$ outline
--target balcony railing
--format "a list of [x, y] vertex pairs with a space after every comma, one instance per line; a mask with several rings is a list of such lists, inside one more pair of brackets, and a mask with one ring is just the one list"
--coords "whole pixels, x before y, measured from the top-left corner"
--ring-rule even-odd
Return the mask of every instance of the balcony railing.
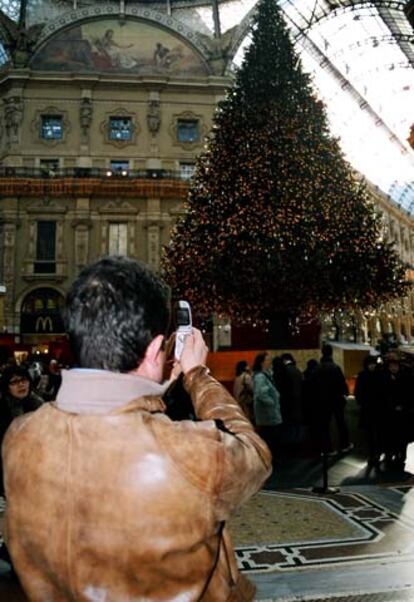
[[67, 178], [83, 178], [106, 179], [110, 178], [123, 179], [163, 179], [189, 181], [189, 175], [178, 170], [153, 169], [131, 170], [92, 168], [77, 167], [71, 168], [64, 168], [42, 167], [38, 168], [20, 167], [10, 167], [0, 166], [0, 178], [39, 178], [44, 179]]
[[144, 170], [118, 171], [92, 168], [38, 169], [22, 167], [0, 167], [0, 196], [5, 197], [84, 197], [111, 197], [115, 195], [119, 197], [130, 198], [151, 197], [183, 200], [188, 196], [189, 178], [183, 176], [180, 171], [148, 169]]

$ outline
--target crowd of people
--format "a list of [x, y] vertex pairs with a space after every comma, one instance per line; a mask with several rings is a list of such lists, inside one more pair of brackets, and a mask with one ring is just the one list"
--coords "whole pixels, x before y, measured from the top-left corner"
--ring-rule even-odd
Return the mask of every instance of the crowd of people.
[[355, 388], [355, 397], [361, 409], [360, 420], [361, 426], [366, 430], [368, 449], [368, 462], [370, 466], [378, 467], [382, 458], [387, 467], [394, 466], [398, 468], [403, 468], [406, 460], [407, 448], [408, 443], [414, 440], [414, 373], [410, 365], [402, 361], [397, 352], [392, 351], [386, 355], [383, 362], [379, 364], [375, 357], [368, 356], [365, 360], [363, 369], [358, 376]]
[[[309, 434], [322, 455], [335, 454], [330, 435], [330, 422], [336, 420], [339, 452], [346, 453], [352, 449], [344, 411], [349, 391], [343, 372], [333, 359], [333, 347], [324, 344], [320, 360], [310, 360], [302, 374], [290, 352], [274, 358], [267, 352], [258, 353], [251, 369], [245, 360], [237, 364], [233, 398], [221, 383], [212, 377], [206, 365], [208, 350], [201, 331], [195, 328], [186, 338], [179, 358], [167, 337], [169, 320], [168, 293], [164, 283], [144, 265], [124, 257], [106, 257], [82, 270], [67, 296], [65, 321], [77, 368], [62, 373], [55, 359], [45, 368], [39, 363], [3, 366], [0, 381], [0, 430], [6, 501], [4, 541], [0, 549], [0, 558], [10, 564], [30, 600], [76, 600], [85, 595], [114, 600], [240, 600], [254, 602], [256, 588], [239, 570], [225, 524], [236, 509], [258, 491], [268, 479], [282, 448], [299, 446]], [[367, 431], [370, 463], [388, 462], [403, 465], [414, 413], [412, 398], [413, 372], [394, 354], [388, 354], [382, 363], [368, 357], [356, 383], [355, 395], [361, 409], [361, 424]]]
[[[332, 345], [327, 344], [322, 347], [321, 359], [310, 359], [303, 373], [299, 370], [292, 354], [286, 353], [272, 358], [270, 353], [264, 352], [257, 355], [251, 369], [245, 359], [237, 363], [233, 393], [243, 409], [271, 450], [274, 458], [280, 457], [283, 452], [306, 448], [318, 453], [330, 456], [351, 451], [354, 446], [350, 439], [345, 409], [349, 396], [348, 384], [339, 365], [334, 362]], [[359, 425], [365, 434], [368, 467], [403, 469], [405, 463], [408, 443], [414, 440], [414, 371], [407, 363], [403, 362], [397, 352], [393, 351], [382, 356], [368, 355], [356, 380], [354, 394], [359, 410]], [[331, 423], [335, 423], [337, 434], [337, 450], [333, 447]]]
[[[233, 393], [247, 417], [268, 445], [274, 458], [305, 447], [315, 452], [330, 456], [348, 452], [353, 448], [345, 415], [345, 410], [349, 393], [348, 386], [341, 368], [333, 361], [333, 348], [329, 345], [323, 345], [320, 359], [309, 359], [304, 371], [299, 370], [293, 355], [288, 353], [273, 357], [268, 351], [257, 354], [251, 369], [246, 360], [239, 361], [236, 366]], [[356, 380], [354, 395], [359, 408], [359, 425], [365, 435], [368, 467], [404, 468], [408, 443], [414, 440], [414, 371], [394, 350], [382, 356], [368, 355]], [[5, 363], [0, 370], [0, 445], [8, 427], [14, 418], [39, 407], [44, 403], [55, 399], [62, 380], [61, 367], [56, 359], [52, 358], [47, 363], [36, 360], [21, 365]], [[191, 412], [182, 401], [186, 393], [181, 391], [178, 418], [174, 415], [174, 408], [170, 413], [173, 419], [191, 418]], [[337, 450], [333, 446], [331, 434], [334, 421], [337, 433]], [[0, 461], [0, 495], [3, 491], [2, 465]]]

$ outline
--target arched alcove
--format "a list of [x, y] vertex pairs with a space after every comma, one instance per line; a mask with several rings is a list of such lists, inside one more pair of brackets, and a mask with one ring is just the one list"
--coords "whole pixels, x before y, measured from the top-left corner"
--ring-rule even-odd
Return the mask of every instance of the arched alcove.
[[21, 308], [20, 321], [20, 328], [21, 334], [33, 334], [40, 335], [61, 334], [65, 331], [61, 312], [64, 305], [64, 296], [55, 289], [51, 288], [41, 287], [33, 290], [27, 294], [23, 300]]
[[78, 71], [112, 73], [116, 72], [138, 75], [168, 75], [201, 76], [210, 74], [210, 70], [201, 48], [197, 47], [195, 35], [181, 26], [177, 26], [173, 19], [156, 19], [152, 11], [147, 11], [142, 14], [130, 15], [121, 23], [116, 17], [102, 11], [98, 18], [89, 18], [88, 11], [82, 11], [82, 21], [60, 20], [58, 29], [54, 29], [54, 24], [49, 25], [45, 31], [48, 35], [37, 48], [30, 64], [32, 69], [51, 71]]

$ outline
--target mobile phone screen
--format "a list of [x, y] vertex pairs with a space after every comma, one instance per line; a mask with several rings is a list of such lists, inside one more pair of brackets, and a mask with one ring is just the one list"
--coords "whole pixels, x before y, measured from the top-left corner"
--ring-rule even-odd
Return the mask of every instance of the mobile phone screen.
[[176, 316], [177, 320], [177, 326], [189, 326], [190, 324], [190, 314], [187, 308], [179, 308], [178, 307]]

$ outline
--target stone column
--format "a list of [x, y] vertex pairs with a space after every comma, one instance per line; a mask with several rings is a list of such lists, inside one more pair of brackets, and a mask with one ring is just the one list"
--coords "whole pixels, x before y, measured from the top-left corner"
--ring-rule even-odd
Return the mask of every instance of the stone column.
[[147, 232], [147, 263], [154, 271], [158, 272], [160, 265], [160, 223], [151, 223], [146, 226]]
[[160, 267], [161, 241], [161, 231], [164, 225], [161, 216], [161, 200], [158, 198], [152, 198], [147, 200], [147, 205], [145, 217], [144, 227], [147, 233], [146, 242], [146, 248], [147, 262], [153, 270], [158, 271]]
[[76, 215], [72, 222], [72, 226], [74, 230], [74, 261], [77, 271], [79, 271], [89, 263], [89, 232], [92, 226], [92, 222], [89, 213], [89, 198], [78, 198], [76, 201]]
[[6, 287], [6, 291], [4, 301], [4, 318], [6, 330], [11, 333], [19, 331], [19, 316], [15, 316], [15, 260], [16, 238], [17, 224], [12, 222], [3, 222], [3, 260], [4, 264], [3, 277], [3, 283]]
[[75, 219], [72, 224], [74, 231], [74, 240], [75, 262], [77, 272], [87, 265], [89, 252], [89, 231], [91, 227], [91, 222], [87, 219]]

